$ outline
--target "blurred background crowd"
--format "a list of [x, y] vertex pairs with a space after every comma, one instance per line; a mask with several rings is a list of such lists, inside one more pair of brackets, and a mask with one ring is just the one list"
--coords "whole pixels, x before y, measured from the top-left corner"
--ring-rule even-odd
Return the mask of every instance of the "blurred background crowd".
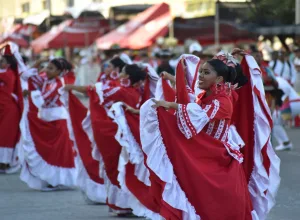
[[259, 52], [262, 60], [282, 75], [300, 92], [300, 0], [294, 0], [219, 0], [165, 0], [164, 2], [157, 0], [111, 0], [15, 0], [11, 1], [0, 0], [0, 44], [10, 41], [17, 43], [28, 63], [41, 57], [65, 57], [74, 64], [77, 77], [77, 84], [84, 85], [95, 82], [99, 74], [105, 67], [105, 61], [117, 54], [126, 54], [134, 61], [147, 61], [160, 72], [164, 70], [174, 74], [174, 65], [179, 55], [183, 53], [194, 53], [204, 61], [220, 50], [230, 51], [236, 47], [242, 48], [251, 53]]

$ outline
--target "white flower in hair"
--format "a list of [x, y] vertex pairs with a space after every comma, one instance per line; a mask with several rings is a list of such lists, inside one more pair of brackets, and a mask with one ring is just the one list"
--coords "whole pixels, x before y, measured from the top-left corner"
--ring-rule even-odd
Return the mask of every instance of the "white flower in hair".
[[220, 51], [220, 52], [212, 58], [217, 59], [218, 59], [225, 63], [228, 66], [235, 67], [238, 63], [238, 61], [234, 58], [232, 54], [228, 53], [223, 52], [225, 51]]

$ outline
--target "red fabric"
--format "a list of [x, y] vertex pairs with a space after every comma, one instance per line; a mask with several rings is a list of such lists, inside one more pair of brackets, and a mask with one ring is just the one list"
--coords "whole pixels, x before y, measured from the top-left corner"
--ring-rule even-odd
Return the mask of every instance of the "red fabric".
[[64, 77], [65, 84], [74, 84], [76, 79], [75, 73], [72, 71], [69, 72], [65, 75], [64, 75], [63, 79]]
[[0, 44], [2, 44], [6, 42], [14, 42], [16, 44], [20, 47], [28, 48], [27, 47], [29, 46], [29, 42], [28, 41], [24, 39], [24, 37], [18, 34], [18, 35], [16, 34], [12, 34], [8, 36], [3, 38], [0, 38]]
[[[134, 49], [136, 50], [145, 48], [150, 46], [155, 42], [158, 37], [164, 37], [168, 32], [169, 27], [169, 23], [172, 21], [172, 17], [170, 12], [171, 11], [167, 10], [163, 12], [162, 12], [159, 16], [146, 23], [142, 26], [138, 28], [135, 32], [131, 34], [120, 43], [121, 47], [127, 48]], [[148, 27], [152, 27], [151, 29]]]
[[[148, 202], [152, 201], [152, 204], [155, 204], [155, 209], [150, 209], [155, 212], [163, 215], [161, 216], [172, 216], [169, 218], [165, 218], [168, 219], [176, 219], [176, 216], [180, 216], [181, 212], [178, 210], [174, 209], [162, 200], [162, 194], [165, 183], [159, 179], [159, 177], [146, 165], [147, 156], [144, 152], [144, 163], [145, 165], [148, 169], [150, 173], [150, 177], [151, 185], [148, 190]], [[126, 119], [132, 133], [135, 139], [141, 148], [140, 132], [139, 123], [139, 122], [136, 121], [140, 119], [139, 118], [138, 115], [134, 115], [129, 113], [126, 113]], [[139, 196], [137, 193], [137, 197], [139, 200]], [[177, 214], [173, 214], [174, 211]], [[132, 191], [135, 189], [131, 189]], [[163, 208], [160, 207], [163, 206]]]
[[[232, 118], [232, 122], [236, 127], [239, 134], [244, 141], [245, 145], [241, 150], [244, 155], [244, 159], [243, 166], [248, 184], [254, 167], [254, 139], [255, 135], [254, 130], [254, 109], [252, 93], [252, 87], [250, 82], [245, 85], [236, 91], [239, 97], [234, 107], [234, 110]], [[249, 70], [249, 68], [245, 59], [242, 59], [241, 66], [246, 77], [250, 80], [251, 76]]]
[[[29, 127], [32, 138], [35, 145], [35, 148], [39, 155], [49, 164], [55, 166], [66, 168], [75, 168], [74, 159], [73, 143], [69, 138], [69, 134], [66, 120], [59, 120], [50, 122], [46, 122], [42, 120], [37, 117], [37, 111], [32, 111], [34, 112], [29, 111], [28, 114]], [[30, 99], [30, 105], [34, 105], [33, 104]]]
[[145, 81], [144, 88], [144, 90], [142, 98], [141, 105], [149, 99], [150, 99], [151, 94], [150, 87], [150, 80], [148, 75]]
[[[252, 208], [250, 197], [243, 167], [231, 156], [228, 153], [223, 143], [208, 135], [203, 131], [190, 139], [186, 139], [178, 128], [176, 116], [166, 111], [162, 108], [157, 108], [161, 137], [166, 148], [168, 156], [173, 166], [173, 169], [181, 188], [185, 193], [189, 202], [195, 207], [196, 213], [200, 215], [201, 219], [208, 220], [222, 219], [241, 220], [252, 220], [251, 212]], [[161, 201], [161, 197], [165, 184], [151, 171], [152, 191], [153, 195], [160, 204], [160, 214], [166, 219], [182, 219], [182, 213]], [[176, 88], [177, 102], [181, 104], [189, 104], [189, 99], [187, 89], [185, 85], [185, 75], [181, 64], [177, 66], [176, 75]], [[224, 105], [221, 100], [219, 110], [216, 115], [217, 119], [231, 119], [231, 112], [229, 106]], [[212, 103], [213, 96], [201, 99], [201, 105]], [[220, 98], [228, 100], [228, 96], [223, 96], [219, 94]], [[211, 114], [214, 108], [213, 105], [207, 114]]]
[[[29, 110], [27, 114], [30, 132], [37, 152], [48, 164], [65, 168], [75, 168], [74, 159], [75, 153], [73, 149], [73, 143], [69, 137], [69, 133], [66, 120], [60, 120], [49, 122], [44, 121], [38, 118], [38, 110], [33, 103], [29, 96]], [[30, 78], [28, 82], [29, 91], [35, 90], [36, 86], [32, 78]]]
[[18, 78], [14, 72], [10, 68], [5, 72], [0, 74], [0, 147], [14, 148], [18, 142], [20, 133], [19, 132], [19, 125], [21, 117], [21, 110], [19, 105], [17, 101], [13, 98], [12, 93], [14, 93], [15, 87], [16, 81], [17, 83]]
[[103, 105], [116, 102], [123, 102], [130, 106], [134, 108], [136, 108], [139, 106], [140, 102], [140, 92], [139, 87], [129, 87], [115, 86], [117, 87], [112, 87], [108, 89], [105, 89], [103, 92], [105, 98], [104, 99]]
[[175, 95], [176, 97], [175, 91], [169, 84], [167, 81], [168, 80], [162, 79], [162, 84], [163, 94], [166, 101], [170, 102], [174, 102], [175, 100]]
[[97, 77], [97, 82], [101, 82], [101, 80], [103, 76], [105, 73], [103, 72], [101, 73], [100, 74], [98, 78]]
[[[273, 126], [273, 122], [272, 119], [265, 106], [263, 103], [263, 98], [260, 93], [258, 89], [255, 86], [254, 89], [254, 93], [257, 95], [259, 103], [263, 111], [263, 112], [266, 116], [268, 120], [270, 128], [274, 127]], [[268, 175], [269, 175], [270, 171], [270, 168], [271, 164], [270, 159], [267, 152], [268, 145], [269, 139], [268, 140], [265, 144], [261, 151], [263, 157], [263, 161], [264, 167], [265, 168]]]
[[[165, 112], [160, 109], [158, 111], [160, 124], [160, 128], [165, 145], [167, 148], [168, 155], [172, 163], [180, 185], [186, 194], [189, 200], [195, 207], [202, 219], [252, 219], [250, 216], [244, 217], [250, 214], [246, 203], [248, 195], [247, 187], [243, 181], [244, 175], [240, 165], [232, 158], [228, 154], [226, 150], [222, 144], [211, 137], [202, 132], [196, 137], [189, 141], [181, 136], [177, 129], [170, 129], [176, 127], [175, 123], [170, 123], [177, 121]], [[225, 184], [221, 182], [225, 179], [228, 179]], [[190, 186], [193, 183], [197, 183], [195, 187]], [[185, 162], [185, 166], [182, 166], [183, 159]], [[172, 138], [163, 138], [169, 137], [172, 133]], [[229, 194], [226, 195], [222, 194], [225, 192]], [[234, 211], [231, 207], [235, 207]], [[189, 157], [189, 160], [184, 159]], [[198, 186], [200, 182], [201, 187]], [[201, 175], [195, 175], [196, 173]]]
[[[118, 170], [118, 164], [120, 155], [122, 148], [115, 138], [116, 133], [118, 128], [117, 124], [113, 122], [111, 118], [108, 117], [105, 108], [102, 106], [108, 103], [121, 101], [135, 108], [138, 102], [139, 104], [140, 96], [139, 92], [137, 88], [129, 87], [128, 88], [122, 87], [113, 87], [103, 91], [105, 99], [103, 105], [99, 105], [99, 97], [94, 89], [88, 90], [88, 92], [90, 99], [90, 110], [92, 126], [95, 141], [98, 149], [102, 156], [104, 162], [105, 168], [106, 173], [111, 183], [116, 186], [120, 188], [120, 186], [117, 178], [119, 173]], [[107, 204], [112, 208], [116, 210], [124, 210], [112, 204]], [[112, 89], [118, 89], [112, 93]]]
[[104, 184], [104, 180], [103, 179], [99, 177], [99, 162], [93, 159], [92, 154], [92, 150], [91, 143], [87, 135], [83, 129], [82, 124], [82, 122], [86, 116], [88, 111], [86, 107], [79, 101], [77, 97], [70, 92], [69, 95], [69, 111], [73, 129], [74, 134], [78, 149], [79, 154], [85, 168], [90, 178], [95, 182], [100, 184]]
[[187, 104], [190, 102], [187, 89], [186, 90], [186, 86], [184, 82], [186, 81], [185, 71], [183, 66], [180, 60], [179, 63], [176, 68], [176, 95], [178, 103], [183, 104]]
[[[148, 38], [145, 32], [145, 25], [149, 22], [159, 18], [163, 14], [169, 13], [169, 7], [166, 3], [162, 3], [153, 6], [144, 11], [140, 13], [132, 19], [120, 27], [110, 32], [102, 37], [98, 38], [96, 42], [99, 49], [109, 49], [115, 44], [117, 44], [124, 48], [128, 46], [131, 47], [131, 43], [133, 43], [133, 46], [137, 45], [139, 46], [135, 48], [140, 48], [139, 41], [143, 41], [142, 47], [148, 44], [149, 40], [155, 39], [156, 36], [162, 36], [163, 33], [156, 33], [155, 28], [160, 25], [153, 23], [150, 27], [154, 26], [154, 30], [152, 34], [150, 33], [147, 35], [152, 36]], [[138, 42], [131, 42], [137, 38], [138, 36]], [[128, 37], [130, 40], [130, 42], [126, 43]], [[141, 32], [143, 34], [142, 39], [140, 34]], [[134, 38], [129, 38], [131, 35]], [[147, 25], [147, 26], [149, 30], [149, 25]], [[134, 34], [138, 31], [136, 35]]]
[[[202, 132], [195, 137], [189, 140], [186, 139], [177, 128], [176, 117], [167, 112], [162, 109], [158, 109], [159, 122], [163, 140], [169, 157], [173, 166], [175, 174], [181, 187], [186, 194], [188, 199], [195, 208], [197, 213], [205, 220], [225, 219], [238, 220], [248, 220], [252, 219], [251, 214], [251, 208], [249, 194], [242, 166], [228, 154], [222, 143], [209, 136]], [[169, 219], [182, 219], [181, 215], [178, 215], [177, 210], [173, 211], [163, 206], [161, 212], [165, 212], [164, 218]]]
[[10, 45], [6, 45], [4, 48], [4, 54], [2, 55], [7, 56], [12, 56], [13, 55], [11, 51]]
[[[96, 90], [89, 90], [90, 102], [90, 109], [92, 125], [95, 140], [98, 148], [103, 158], [107, 175], [113, 185], [115, 185], [119, 187], [119, 183], [117, 179], [118, 173], [118, 166], [119, 156], [121, 151], [121, 147], [114, 137], [117, 131], [117, 124], [112, 121], [108, 116], [103, 106], [99, 104], [99, 98], [95, 91]], [[140, 96], [138, 91], [136, 88], [128, 87], [130, 88], [118, 87], [113, 87], [116, 88], [120, 88], [116, 92], [112, 94], [105, 99], [103, 104], [113, 102], [122, 101], [130, 106], [135, 107], [139, 101]]]
[[[127, 187], [135, 196], [142, 204], [150, 210], [156, 213], [159, 213], [159, 205], [156, 201], [154, 197], [151, 197], [151, 187], [150, 187], [139, 181], [135, 175], [134, 174], [135, 167], [133, 164], [129, 163], [126, 166], [126, 185]], [[125, 112], [126, 120], [135, 139], [141, 148], [140, 134], [139, 127], [139, 115], [133, 114], [129, 112]]]
[[59, 25], [56, 29], [51, 30], [33, 41], [31, 45], [35, 53], [39, 53], [43, 50], [50, 49], [55, 49], [67, 47], [72, 47], [70, 48], [79, 47], [85, 47], [91, 45], [95, 40], [97, 38], [103, 34], [108, 28], [108, 20], [82, 19], [73, 19], [65, 21]]
[[130, 209], [123, 209], [116, 206], [112, 204], [108, 203], [108, 199], [107, 198], [106, 203], [111, 209], [113, 209], [119, 211], [128, 211], [129, 214], [132, 210]]
[[95, 91], [91, 90], [93, 91], [89, 91], [90, 103], [90, 113], [94, 137], [97, 147], [103, 158], [103, 161], [105, 165], [105, 169], [108, 177], [112, 184], [119, 187], [119, 183], [117, 179], [118, 175], [118, 166], [119, 156], [121, 152], [121, 147], [114, 137], [117, 131], [117, 125], [108, 117], [106, 112], [103, 106], [99, 104], [99, 99]]

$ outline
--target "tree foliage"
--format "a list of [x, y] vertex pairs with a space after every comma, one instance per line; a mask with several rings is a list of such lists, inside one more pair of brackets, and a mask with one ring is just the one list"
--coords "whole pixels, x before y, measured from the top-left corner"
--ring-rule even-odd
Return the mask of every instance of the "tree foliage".
[[250, 15], [249, 14], [250, 20], [251, 20], [257, 23], [267, 25], [289, 24], [294, 24], [295, 20], [295, 0], [251, 0], [251, 2], [249, 1], [248, 3], [251, 10]]

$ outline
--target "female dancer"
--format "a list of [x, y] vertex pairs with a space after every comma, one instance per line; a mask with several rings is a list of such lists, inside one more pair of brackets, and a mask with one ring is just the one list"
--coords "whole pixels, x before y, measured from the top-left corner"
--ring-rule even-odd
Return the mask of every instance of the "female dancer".
[[[235, 93], [232, 89], [236, 82], [236, 70], [230, 66], [235, 66], [234, 62], [224, 62], [225, 55], [206, 62], [202, 67], [198, 83], [199, 88], [203, 90], [196, 98], [196, 103], [193, 103], [193, 97], [190, 92], [192, 87], [187, 77], [191, 69], [184, 58], [178, 63], [176, 71], [176, 84], [177, 102], [171, 102], [150, 100], [142, 106], [140, 128], [143, 151], [147, 156], [147, 164], [151, 171], [151, 186], [156, 188], [152, 193], [160, 203], [160, 214], [167, 219], [249, 219], [264, 219], [266, 214], [269, 210], [260, 211], [257, 207], [253, 210], [243, 167], [239, 164], [244, 160], [240, 150], [242, 143], [239, 136], [231, 126], [236, 97]], [[163, 108], [176, 110], [176, 115], [166, 112]], [[251, 180], [255, 181], [257, 176], [251, 176]], [[252, 190], [256, 187], [252, 181]], [[268, 139], [263, 144], [268, 144]], [[190, 88], [186, 89], [187, 83]]]
[[19, 125], [21, 117], [22, 106], [21, 86], [18, 74], [18, 64], [16, 59], [12, 53], [9, 45], [6, 45], [4, 49], [4, 53], [1, 58], [0, 65], [1, 63], [0, 72], [0, 138], [0, 172], [10, 173], [18, 170], [20, 166], [19, 165], [18, 156], [16, 146], [19, 141], [20, 137]]
[[69, 116], [67, 111], [61, 100], [61, 96], [59, 92], [63, 85], [62, 81], [59, 77], [63, 70], [63, 66], [59, 60], [54, 59], [49, 62], [45, 72], [47, 74], [36, 75], [29, 78], [29, 89], [23, 92], [24, 96], [28, 96], [29, 102], [28, 113], [24, 114], [21, 123], [21, 127], [23, 139], [23, 146], [25, 153], [25, 162], [23, 166], [20, 178], [30, 187], [34, 189], [46, 191], [68, 187], [74, 187], [76, 184], [77, 171], [75, 165], [75, 151], [73, 148], [73, 142], [70, 135], [67, 124], [67, 120]]
[[103, 73], [101, 73], [97, 81], [97, 82], [101, 82], [106, 86], [107, 86], [111, 83], [114, 83], [110, 86], [115, 86], [118, 84], [114, 84], [119, 80], [119, 75], [123, 68], [126, 64], [125, 63], [122, 59], [118, 57], [115, 57], [109, 61], [107, 66]]
[[[149, 178], [150, 175], [148, 170], [144, 163], [144, 156], [141, 147], [139, 133], [139, 116], [134, 113], [139, 112], [139, 108], [133, 107], [121, 102], [118, 102], [113, 104], [110, 111], [114, 120], [118, 126], [118, 130], [115, 136], [115, 138], [122, 147], [122, 150], [119, 158], [118, 171], [119, 171], [118, 180], [123, 191], [127, 192], [128, 196], [130, 199], [130, 205], [133, 210], [133, 213], [138, 216], [144, 216], [154, 220], [160, 218], [158, 213], [159, 209], [153, 198], [150, 197], [151, 184]], [[155, 94], [156, 85], [159, 78], [154, 69], [148, 64], [140, 64], [141, 66], [147, 73], [146, 79], [143, 88], [143, 96], [142, 103], [150, 98], [153, 98]]]
[[[93, 159], [92, 154], [92, 150], [93, 146], [82, 126], [82, 123], [88, 113], [88, 110], [75, 95], [70, 92], [61, 91], [62, 99], [65, 105], [68, 109], [70, 117], [71, 133], [74, 138], [78, 155], [78, 159], [77, 168], [78, 170], [77, 185], [81, 190], [83, 194], [85, 201], [89, 204], [105, 203], [107, 198], [106, 191], [103, 178], [99, 178], [99, 161]], [[62, 58], [58, 58], [64, 65], [64, 72], [62, 76], [62, 80], [66, 84], [74, 84], [75, 80], [75, 76], [72, 70], [72, 66], [69, 62]]]
[[63, 72], [60, 77], [62, 77], [62, 80], [63, 78], [65, 84], [74, 84], [76, 80], [75, 73], [74, 73], [72, 64], [65, 59], [63, 58], [58, 58], [58, 59], [61, 63], [62, 64], [64, 69]]
[[[81, 92], [88, 92], [90, 99], [90, 112], [92, 131], [98, 152], [97, 155], [102, 157], [97, 159], [100, 160], [100, 176], [104, 178], [107, 188], [108, 204], [116, 213], [120, 214], [131, 213], [130, 209], [132, 204], [132, 198], [127, 191], [122, 190], [121, 185], [124, 181], [119, 182], [119, 172], [118, 168], [122, 147], [115, 139], [118, 129], [117, 125], [110, 117], [114, 118], [113, 113], [108, 110], [113, 103], [118, 102], [126, 103], [127, 105], [135, 108], [139, 108], [142, 98], [140, 88], [141, 83], [145, 78], [146, 74], [136, 65], [128, 65], [123, 68], [123, 70], [120, 76], [120, 86], [116, 87], [110, 87], [109, 89], [105, 89], [104, 84], [100, 82], [95, 85], [95, 87], [87, 87], [69, 86], [67, 85], [65, 89], [69, 90], [72, 89]], [[130, 184], [128, 187], [139, 189], [138, 181], [134, 174], [130, 172], [132, 176]], [[83, 126], [86, 127], [85, 122], [83, 122]], [[147, 207], [148, 209], [152, 209], [152, 207]]]

